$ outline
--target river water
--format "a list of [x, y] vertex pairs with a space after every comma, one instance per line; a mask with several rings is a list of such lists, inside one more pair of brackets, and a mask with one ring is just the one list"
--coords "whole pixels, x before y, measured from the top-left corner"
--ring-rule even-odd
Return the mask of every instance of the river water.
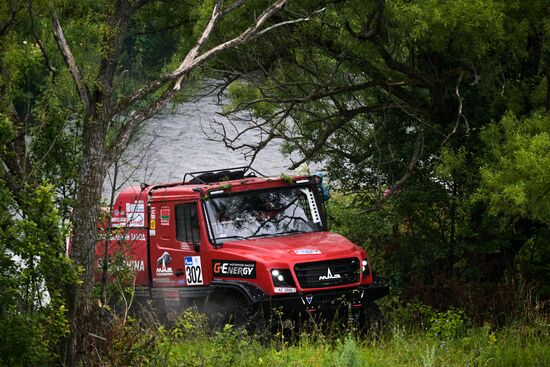
[[[215, 95], [180, 104], [159, 114], [147, 122], [124, 154], [117, 178], [117, 187], [125, 187], [145, 182], [149, 184], [163, 182], [181, 181], [186, 172], [209, 170], [241, 166], [250, 164], [243, 153], [226, 148], [222, 142], [210, 140], [207, 135], [212, 136], [213, 121], [227, 121], [219, 113], [222, 109]], [[273, 176], [283, 173], [293, 173], [287, 169], [292, 163], [290, 157], [283, 155], [281, 151], [281, 143], [275, 141], [267, 145], [256, 158], [252, 167], [266, 175]], [[108, 198], [112, 185], [113, 172], [112, 168], [105, 184], [104, 196]], [[260, 137], [255, 133], [246, 135], [244, 141], [249, 143], [259, 141]], [[236, 121], [237, 126], [240, 130], [246, 126], [244, 121]], [[229, 133], [235, 133], [230, 124], [226, 124]]]

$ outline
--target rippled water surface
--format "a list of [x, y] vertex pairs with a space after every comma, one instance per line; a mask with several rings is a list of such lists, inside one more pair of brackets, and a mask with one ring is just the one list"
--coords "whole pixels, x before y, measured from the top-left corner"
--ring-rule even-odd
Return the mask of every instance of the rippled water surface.
[[[166, 111], [158, 115], [147, 123], [125, 153], [117, 181], [119, 185], [124, 187], [145, 182], [150, 183], [180, 181], [187, 172], [217, 169], [247, 165], [249, 161], [243, 156], [243, 152], [233, 151], [225, 147], [223, 143], [210, 140], [205, 133], [211, 134], [213, 120], [224, 121], [223, 117], [217, 114], [222, 108], [217, 102], [217, 98], [213, 96], [203, 98], [197, 101], [184, 103], [179, 105], [171, 111]], [[267, 175], [278, 175], [284, 172], [289, 172], [288, 168], [292, 163], [290, 159], [282, 154], [279, 142], [271, 142], [258, 156], [253, 165], [255, 169]], [[246, 142], [255, 142], [259, 140], [259, 136], [249, 134], [246, 138]], [[106, 196], [110, 191], [110, 180], [113, 176], [112, 171], [106, 183]], [[244, 122], [240, 122], [239, 128], [245, 127]]]

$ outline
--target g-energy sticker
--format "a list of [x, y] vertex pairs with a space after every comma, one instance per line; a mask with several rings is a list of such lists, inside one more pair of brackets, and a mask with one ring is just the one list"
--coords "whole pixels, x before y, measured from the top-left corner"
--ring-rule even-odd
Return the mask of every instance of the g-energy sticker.
[[256, 278], [256, 262], [248, 261], [241, 261], [219, 260], [212, 260], [213, 272], [214, 276], [218, 276], [236, 278], [247, 278], [251, 279]]

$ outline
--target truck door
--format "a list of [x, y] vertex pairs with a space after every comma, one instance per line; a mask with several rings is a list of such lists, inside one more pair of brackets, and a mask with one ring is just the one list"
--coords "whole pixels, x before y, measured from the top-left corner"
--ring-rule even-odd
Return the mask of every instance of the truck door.
[[197, 201], [183, 202], [160, 202], [151, 204], [151, 221], [155, 215], [155, 222], [151, 223], [150, 227], [155, 227], [154, 234], [151, 238], [151, 264], [153, 284], [156, 287], [175, 287], [205, 285], [200, 253], [201, 236], [200, 232], [198, 206]]

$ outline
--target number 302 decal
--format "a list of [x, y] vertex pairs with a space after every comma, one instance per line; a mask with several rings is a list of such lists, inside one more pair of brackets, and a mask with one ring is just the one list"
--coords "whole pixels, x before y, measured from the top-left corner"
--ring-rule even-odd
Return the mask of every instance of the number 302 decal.
[[188, 256], [184, 258], [185, 266], [186, 281], [187, 285], [199, 285], [203, 284], [203, 280], [201, 263], [200, 256]]

